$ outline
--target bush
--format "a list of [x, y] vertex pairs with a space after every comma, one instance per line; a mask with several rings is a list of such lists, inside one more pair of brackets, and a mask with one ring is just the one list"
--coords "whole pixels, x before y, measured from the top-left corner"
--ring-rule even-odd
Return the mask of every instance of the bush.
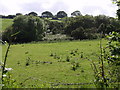
[[12, 38], [12, 42], [24, 42], [37, 41], [42, 40], [43, 36], [43, 34], [45, 27], [44, 29], [44, 24], [43, 19], [42, 21], [39, 17], [31, 16], [25, 16], [21, 15], [17, 17], [16, 17], [13, 22], [14, 22], [12, 26], [11, 27], [6, 29], [3, 33], [3, 37], [2, 35], [3, 40], [9, 41], [9, 40], [11, 36], [12, 35], [16, 33], [18, 33], [13, 37]]

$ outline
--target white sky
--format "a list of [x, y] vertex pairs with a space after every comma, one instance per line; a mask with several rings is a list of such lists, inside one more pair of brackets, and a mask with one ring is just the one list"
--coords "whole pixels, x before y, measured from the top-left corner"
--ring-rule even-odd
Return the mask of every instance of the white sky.
[[70, 15], [73, 11], [78, 10], [84, 15], [86, 14], [93, 15], [106, 14], [104, 15], [115, 17], [116, 15], [117, 6], [113, 4], [111, 0], [0, 0], [0, 14], [5, 15], [15, 15], [17, 13], [28, 14], [28, 13], [33, 11], [37, 13], [38, 15], [42, 15], [40, 14], [45, 11], [49, 11], [53, 13], [54, 15], [59, 11], [65, 11], [70, 17]]

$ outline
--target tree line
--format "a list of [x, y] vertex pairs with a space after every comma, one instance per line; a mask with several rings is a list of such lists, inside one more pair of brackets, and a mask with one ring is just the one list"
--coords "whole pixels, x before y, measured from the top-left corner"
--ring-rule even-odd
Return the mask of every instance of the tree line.
[[[38, 14], [29, 13], [29, 15], [19, 15], [14, 18], [13, 23], [10, 27], [6, 28], [7, 29], [3, 32], [2, 33], [2, 39], [8, 41], [9, 41], [10, 38], [12, 42], [22, 43], [23, 42], [39, 41], [43, 40], [43, 37], [47, 36], [45, 35], [51, 33], [52, 35], [57, 34], [63, 34], [69, 37], [71, 37], [76, 40], [79, 39], [81, 40], [86, 39], [95, 39], [99, 38], [99, 37], [102, 32], [103, 37], [107, 34], [111, 33], [112, 31], [119, 32], [120, 34], [120, 22], [118, 19], [111, 17], [103, 15], [94, 16], [90, 15], [84, 15], [84, 16], [80, 14], [76, 13], [72, 13], [73, 17], [62, 17], [61, 15], [61, 19], [56, 21], [49, 19], [47, 15], [47, 18], [43, 18], [36, 15]], [[10, 36], [14, 34], [16, 34], [16, 35], [12, 37]], [[44, 13], [43, 14], [44, 16]]]
[[[38, 16], [39, 15], [35, 12], [31, 12], [27, 14], [24, 14], [28, 16], [29, 15], [37, 16], [42, 18], [50, 18], [54, 19], [63, 18], [68, 16], [66, 12], [64, 11], [60, 11], [56, 13], [58, 14], [55, 15], [51, 14], [53, 13], [49, 11], [45, 11], [41, 13], [41, 16]], [[16, 15], [10, 15], [6, 16], [4, 15], [0, 15], [1, 18], [7, 18], [12, 19], [19, 15], [24, 15], [21, 13], [16, 13]], [[73, 12], [72, 11], [71, 16], [77, 16], [82, 15], [80, 11], [77, 10]]]

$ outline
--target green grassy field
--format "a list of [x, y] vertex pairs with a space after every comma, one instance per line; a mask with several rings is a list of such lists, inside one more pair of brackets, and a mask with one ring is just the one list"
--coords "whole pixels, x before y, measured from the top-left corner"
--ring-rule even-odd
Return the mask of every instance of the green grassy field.
[[13, 21], [13, 19], [2, 19], [2, 32], [4, 30], [11, 25], [12, 25]]
[[[96, 55], [97, 53], [98, 55], [100, 51], [99, 48], [99, 40], [93, 40], [89, 41], [75, 41], [51, 43], [42, 43], [31, 44], [33, 43], [25, 44], [20, 44], [12, 45], [9, 52], [8, 57], [7, 63], [7, 67], [10, 67], [14, 69], [11, 72], [12, 76], [20, 86], [18, 87], [31, 88], [35, 87], [39, 88], [41, 87], [46, 88], [51, 87], [68, 88], [66, 87], [73, 88], [83, 88], [81, 87], [87, 88], [91, 88], [95, 87], [94, 84], [91, 84], [81, 85], [81, 83], [93, 83], [94, 78], [93, 74], [93, 70], [92, 70], [90, 65], [90, 61], [89, 61], [85, 58], [88, 57], [94, 61], [97, 61], [98, 59]], [[5, 51], [7, 47], [6, 45], [2, 45], [2, 56], [4, 59]], [[78, 63], [79, 64], [76, 70], [75, 69], [74, 71], [72, 66], [76, 63]], [[104, 41], [103, 39], [103, 45], [107, 44], [106, 43], [105, 39]], [[69, 61], [65, 58], [69, 57]]]

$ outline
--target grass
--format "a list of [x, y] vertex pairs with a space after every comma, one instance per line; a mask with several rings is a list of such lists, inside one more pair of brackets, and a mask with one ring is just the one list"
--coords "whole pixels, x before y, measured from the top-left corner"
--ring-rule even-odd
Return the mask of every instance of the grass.
[[[99, 54], [99, 40], [92, 40], [90, 41], [73, 41], [67, 42], [47, 43], [43, 43], [31, 44], [33, 43], [27, 44], [20, 44], [12, 45], [9, 52], [7, 63], [7, 67], [9, 67], [13, 68], [12, 75], [12, 76], [17, 82], [20, 86], [19, 87], [29, 88], [42, 87], [46, 88], [51, 87], [59, 87], [68, 88], [66, 87], [73, 88], [79, 88], [86, 87], [91, 88], [95, 87], [94, 84], [79, 85], [75, 85], [75, 84], [79, 83], [93, 83], [94, 78], [92, 68], [91, 70], [90, 63], [86, 58], [87, 57], [88, 57], [96, 62], [97, 58], [96, 54]], [[79, 63], [79, 67], [74, 71], [75, 70], [72, 70], [73, 63]], [[3, 45], [2, 48], [2, 57], [4, 57], [6, 48], [7, 48], [6, 45]], [[68, 57], [69, 55], [70, 61], [66, 61], [66, 57]], [[106, 41], [104, 39], [103, 41], [103, 45], [105, 45]], [[76, 51], [75, 55], [71, 54], [71, 52], [75, 52]], [[82, 53], [82, 58], [81, 56]]]
[[11, 25], [12, 25], [13, 21], [13, 19], [2, 19], [2, 32], [4, 30]]

